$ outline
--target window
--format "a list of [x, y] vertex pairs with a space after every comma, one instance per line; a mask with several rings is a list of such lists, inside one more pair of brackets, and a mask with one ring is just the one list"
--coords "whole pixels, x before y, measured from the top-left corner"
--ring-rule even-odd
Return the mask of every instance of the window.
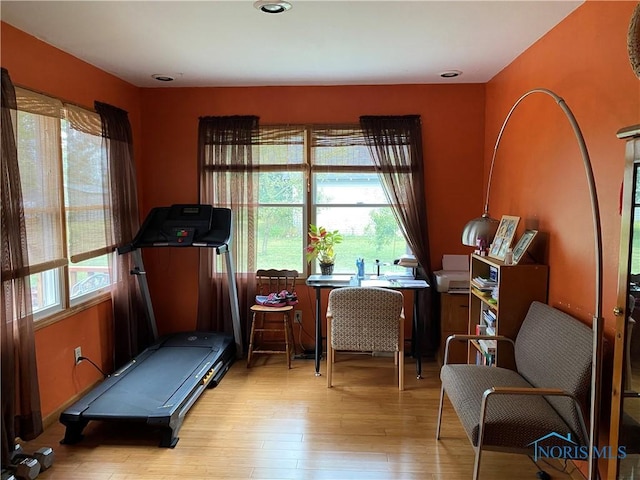
[[317, 128], [312, 129], [310, 154], [311, 168], [311, 223], [321, 225], [330, 230], [338, 230], [343, 234], [344, 240], [337, 250], [335, 272], [355, 272], [355, 261], [359, 256], [365, 259], [366, 273], [373, 273], [376, 258], [382, 264], [380, 273], [409, 273], [406, 269], [393, 266], [393, 260], [408, 252], [407, 244], [399, 228], [375, 168], [363, 135], [359, 127], [347, 128]]
[[335, 273], [354, 273], [356, 257], [365, 257], [366, 273], [375, 273], [375, 260], [380, 259], [382, 273], [409, 274], [406, 268], [393, 266], [393, 260], [408, 252], [407, 244], [399, 229], [375, 168], [362, 132], [358, 126], [335, 127], [317, 126], [262, 126], [257, 141], [246, 155], [248, 160], [242, 165], [232, 163], [229, 152], [223, 146], [207, 150], [202, 184], [205, 190], [202, 200], [221, 206], [230, 206], [238, 218], [234, 238], [238, 272], [251, 272], [263, 268], [278, 268], [295, 269], [305, 274], [315, 273], [319, 268], [314, 261], [309, 272], [304, 254], [309, 223], [321, 225], [330, 230], [340, 230], [345, 240], [337, 248]]
[[96, 113], [71, 105], [67, 105], [54, 98], [17, 88], [17, 143], [28, 245], [29, 272], [31, 276], [33, 317], [39, 319], [77, 304], [105, 291], [110, 284], [109, 263], [110, 259], [107, 224], [109, 199], [108, 170], [104, 164], [100, 119]]

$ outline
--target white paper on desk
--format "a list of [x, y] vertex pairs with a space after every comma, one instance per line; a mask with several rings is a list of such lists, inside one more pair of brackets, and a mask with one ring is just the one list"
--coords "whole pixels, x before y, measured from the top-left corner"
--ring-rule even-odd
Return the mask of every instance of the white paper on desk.
[[469, 271], [469, 255], [449, 255], [445, 254], [443, 257], [443, 270], [448, 271]]
[[361, 280], [361, 286], [364, 287], [390, 287], [390, 281], [385, 279], [383, 280], [371, 279]]
[[307, 283], [311, 285], [346, 285], [350, 284], [353, 276], [351, 275], [343, 275], [338, 274], [334, 275], [312, 275], [308, 277]]
[[409, 279], [407, 280], [398, 280], [397, 283], [402, 287], [407, 287], [426, 288], [430, 285], [424, 280], [415, 280]]

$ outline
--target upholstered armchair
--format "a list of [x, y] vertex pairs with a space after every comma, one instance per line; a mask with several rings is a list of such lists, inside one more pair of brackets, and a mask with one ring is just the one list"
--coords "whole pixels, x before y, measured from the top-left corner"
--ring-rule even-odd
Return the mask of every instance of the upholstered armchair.
[[399, 291], [375, 287], [347, 287], [335, 289], [330, 292], [327, 313], [327, 386], [332, 388], [332, 372], [336, 351], [365, 352], [394, 352], [394, 364], [398, 367], [398, 385], [400, 390], [404, 390], [404, 329], [403, 296]]

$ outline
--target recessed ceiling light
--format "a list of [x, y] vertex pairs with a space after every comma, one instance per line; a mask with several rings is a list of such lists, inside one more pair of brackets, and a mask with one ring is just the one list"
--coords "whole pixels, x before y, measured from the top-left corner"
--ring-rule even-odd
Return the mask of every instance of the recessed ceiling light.
[[441, 73], [440, 74], [441, 77], [444, 78], [454, 78], [459, 76], [462, 75], [463, 72], [458, 70], [449, 70]]
[[265, 13], [272, 14], [277, 14], [282, 13], [290, 9], [291, 9], [292, 5], [288, 2], [284, 1], [259, 0], [254, 3], [254, 7], [259, 10]]
[[156, 80], [163, 82], [169, 82], [174, 81], [175, 78], [173, 76], [165, 74], [155, 74], [151, 75], [151, 77]]

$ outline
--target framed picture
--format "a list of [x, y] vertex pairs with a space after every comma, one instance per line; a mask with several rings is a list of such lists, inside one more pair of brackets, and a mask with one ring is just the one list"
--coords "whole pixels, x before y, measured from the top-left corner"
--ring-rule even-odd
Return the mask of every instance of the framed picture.
[[513, 250], [513, 263], [516, 264], [518, 263], [526, 252], [538, 232], [537, 230], [526, 230], [518, 241], [516, 245]]
[[521, 217], [513, 216], [503, 215], [500, 222], [495, 236], [489, 252], [489, 256], [500, 260], [504, 260], [507, 250], [510, 246], [516, 231], [516, 228]]

